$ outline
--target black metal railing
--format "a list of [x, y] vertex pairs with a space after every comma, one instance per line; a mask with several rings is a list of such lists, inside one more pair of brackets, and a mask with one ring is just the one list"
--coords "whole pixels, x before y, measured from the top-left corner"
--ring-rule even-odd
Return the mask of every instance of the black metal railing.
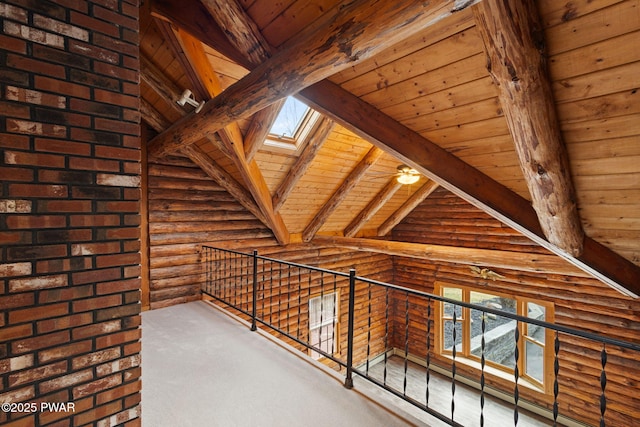
[[[578, 418], [583, 422], [603, 427], [637, 419], [640, 409], [626, 406], [624, 402], [635, 402], [634, 397], [619, 398], [627, 392], [617, 381], [612, 391], [608, 389], [607, 369], [608, 359], [613, 358], [618, 367], [623, 366], [631, 376], [627, 383], [635, 385], [640, 376], [640, 345], [552, 324], [542, 319], [497, 308], [426, 293], [357, 276], [355, 270], [345, 273], [275, 259], [258, 255], [203, 246], [206, 280], [202, 287], [203, 293], [243, 314], [251, 323], [252, 331], [261, 323], [289, 343], [345, 373], [345, 386], [352, 388], [354, 373], [450, 425], [462, 426], [456, 401], [465, 380], [471, 379], [479, 393], [474, 425], [495, 425], [495, 421], [488, 420], [487, 403], [497, 389], [508, 387], [512, 408], [513, 426], [522, 422], [522, 407], [546, 405], [550, 425], [559, 425], [565, 420]], [[528, 378], [529, 359], [540, 358], [548, 363]], [[581, 391], [571, 390], [577, 384], [574, 376], [566, 373], [573, 369], [580, 377]], [[579, 366], [576, 357], [586, 360], [597, 358], [597, 362]], [[497, 347], [506, 349], [507, 355], [496, 356]], [[464, 410], [466, 421], [470, 410], [467, 404]], [[536, 405], [527, 404], [528, 399], [537, 401]], [[473, 333], [465, 328], [473, 324]]]

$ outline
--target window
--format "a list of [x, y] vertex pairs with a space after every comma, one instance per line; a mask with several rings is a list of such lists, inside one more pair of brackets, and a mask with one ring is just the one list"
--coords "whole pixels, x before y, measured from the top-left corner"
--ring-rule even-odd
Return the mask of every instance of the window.
[[[337, 324], [338, 314], [337, 293], [327, 294], [309, 299], [309, 343], [313, 348], [318, 349], [328, 354], [334, 354], [337, 350], [336, 342], [337, 340]], [[322, 357], [321, 353], [311, 350], [311, 356], [315, 359]]]
[[288, 97], [285, 102], [270, 130], [269, 134], [265, 140], [264, 145], [267, 147], [289, 150], [296, 150], [304, 143], [311, 132], [320, 115], [316, 112], [300, 101], [293, 97]]
[[[482, 339], [484, 334], [485, 348], [484, 353], [486, 369], [497, 374], [509, 372], [512, 376], [516, 365], [515, 352], [516, 346], [514, 329], [518, 328], [519, 336], [517, 346], [519, 355], [517, 361], [520, 378], [536, 388], [549, 392], [550, 381], [544, 381], [551, 371], [552, 347], [547, 345], [550, 340], [547, 336], [548, 332], [543, 327], [516, 321], [506, 317], [464, 307], [448, 302], [442, 302], [439, 306], [438, 324], [439, 337], [437, 341], [440, 354], [452, 357], [455, 352], [456, 361], [468, 361], [472, 364], [479, 362], [482, 355]], [[549, 303], [524, 298], [477, 291], [470, 288], [446, 284], [436, 284], [436, 292], [440, 295], [452, 300], [461, 301], [495, 309], [537, 320], [551, 321], [552, 307]], [[484, 333], [482, 325], [484, 319]]]

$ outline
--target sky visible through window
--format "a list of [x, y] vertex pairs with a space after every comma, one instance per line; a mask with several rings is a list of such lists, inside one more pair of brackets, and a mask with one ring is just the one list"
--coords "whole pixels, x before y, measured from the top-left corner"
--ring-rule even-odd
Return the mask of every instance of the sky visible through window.
[[277, 136], [282, 137], [294, 138], [295, 135], [308, 108], [305, 104], [292, 97], [288, 97], [284, 105], [272, 127], [270, 133]]

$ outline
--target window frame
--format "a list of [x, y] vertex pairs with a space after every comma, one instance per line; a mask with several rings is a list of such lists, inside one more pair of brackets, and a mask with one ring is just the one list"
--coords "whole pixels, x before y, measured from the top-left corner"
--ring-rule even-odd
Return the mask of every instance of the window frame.
[[263, 143], [263, 147], [270, 150], [287, 152], [296, 151], [302, 147], [305, 143], [314, 129], [321, 115], [318, 112], [307, 106], [307, 110], [300, 121], [299, 125], [298, 125], [293, 137], [282, 136], [271, 133], [268, 134]]
[[[333, 333], [331, 339], [331, 347], [332, 351], [327, 353], [333, 356], [340, 352], [339, 328], [340, 326], [340, 297], [339, 290], [336, 289], [335, 292], [321, 293], [315, 294], [310, 296], [307, 303], [308, 309], [308, 343], [310, 347], [308, 350], [308, 354], [315, 360], [320, 360], [326, 357], [313, 348], [313, 344], [311, 340], [312, 332], [314, 330], [319, 329], [319, 341], [317, 348], [322, 349], [322, 327], [333, 324]], [[321, 320], [318, 326], [312, 328], [311, 321], [312, 317], [312, 301], [316, 299], [323, 299], [333, 294], [334, 300], [333, 321], [322, 320], [322, 308], [320, 315]]]
[[[522, 322], [517, 322], [519, 337], [517, 345], [519, 353], [518, 362], [519, 384], [524, 384], [547, 395], [553, 392], [553, 344], [554, 335], [552, 330], [545, 329], [544, 343], [534, 339], [527, 334], [529, 325]], [[434, 287], [435, 295], [444, 296], [444, 288], [461, 290], [461, 302], [471, 303], [471, 293], [475, 292], [515, 300], [516, 306], [516, 314], [523, 317], [528, 317], [528, 304], [532, 303], [544, 308], [544, 321], [552, 323], [554, 319], [554, 307], [552, 303], [521, 296], [507, 294], [484, 288], [440, 282], [435, 282]], [[480, 357], [471, 353], [471, 308], [461, 307], [462, 318], [456, 317], [456, 322], [462, 322], [462, 339], [461, 346], [453, 343], [456, 348], [456, 362], [461, 362], [476, 368], [480, 365]], [[445, 349], [445, 337], [444, 330], [446, 322], [452, 320], [452, 316], [445, 318], [444, 309], [445, 302], [437, 300], [435, 306], [436, 332], [438, 336], [434, 337], [437, 353], [448, 358], [453, 358], [453, 349]], [[527, 373], [527, 342], [531, 342], [538, 347], [542, 347], [542, 381]], [[485, 358], [485, 372], [513, 381], [514, 369]]]

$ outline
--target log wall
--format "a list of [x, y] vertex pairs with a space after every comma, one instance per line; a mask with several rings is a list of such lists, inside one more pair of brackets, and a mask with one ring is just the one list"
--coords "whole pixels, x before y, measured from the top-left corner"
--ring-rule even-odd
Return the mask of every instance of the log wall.
[[[432, 264], [425, 260], [394, 256], [394, 283], [432, 293], [435, 281], [478, 288], [484, 291], [521, 296], [553, 303], [556, 324], [640, 343], [640, 302], [624, 296], [599, 281], [589, 278], [495, 270], [505, 278], [494, 281], [483, 279], [472, 273], [468, 266], [451, 263]], [[468, 247], [526, 252], [546, 252], [525, 238], [443, 189], [435, 192], [394, 229], [392, 239], [417, 243], [446, 244]], [[560, 390], [560, 413], [593, 425], [600, 424], [600, 346], [561, 335], [559, 386]], [[608, 346], [609, 355], [606, 367], [607, 379], [606, 394], [608, 402], [605, 417], [607, 425], [632, 425], [640, 416], [640, 400], [633, 391], [640, 379], [640, 362], [637, 354], [630, 354]], [[423, 357], [425, 352], [426, 302], [410, 299], [409, 310], [411, 322], [410, 351]], [[553, 396], [536, 393], [520, 387], [521, 397], [551, 409]], [[514, 383], [489, 376], [488, 382], [510, 393]], [[396, 304], [396, 321], [404, 324], [405, 316], [404, 296], [400, 296]], [[457, 363], [457, 372], [479, 380], [479, 373]], [[394, 347], [405, 348], [405, 331], [396, 330]], [[450, 366], [451, 361], [439, 357], [439, 363]]]

